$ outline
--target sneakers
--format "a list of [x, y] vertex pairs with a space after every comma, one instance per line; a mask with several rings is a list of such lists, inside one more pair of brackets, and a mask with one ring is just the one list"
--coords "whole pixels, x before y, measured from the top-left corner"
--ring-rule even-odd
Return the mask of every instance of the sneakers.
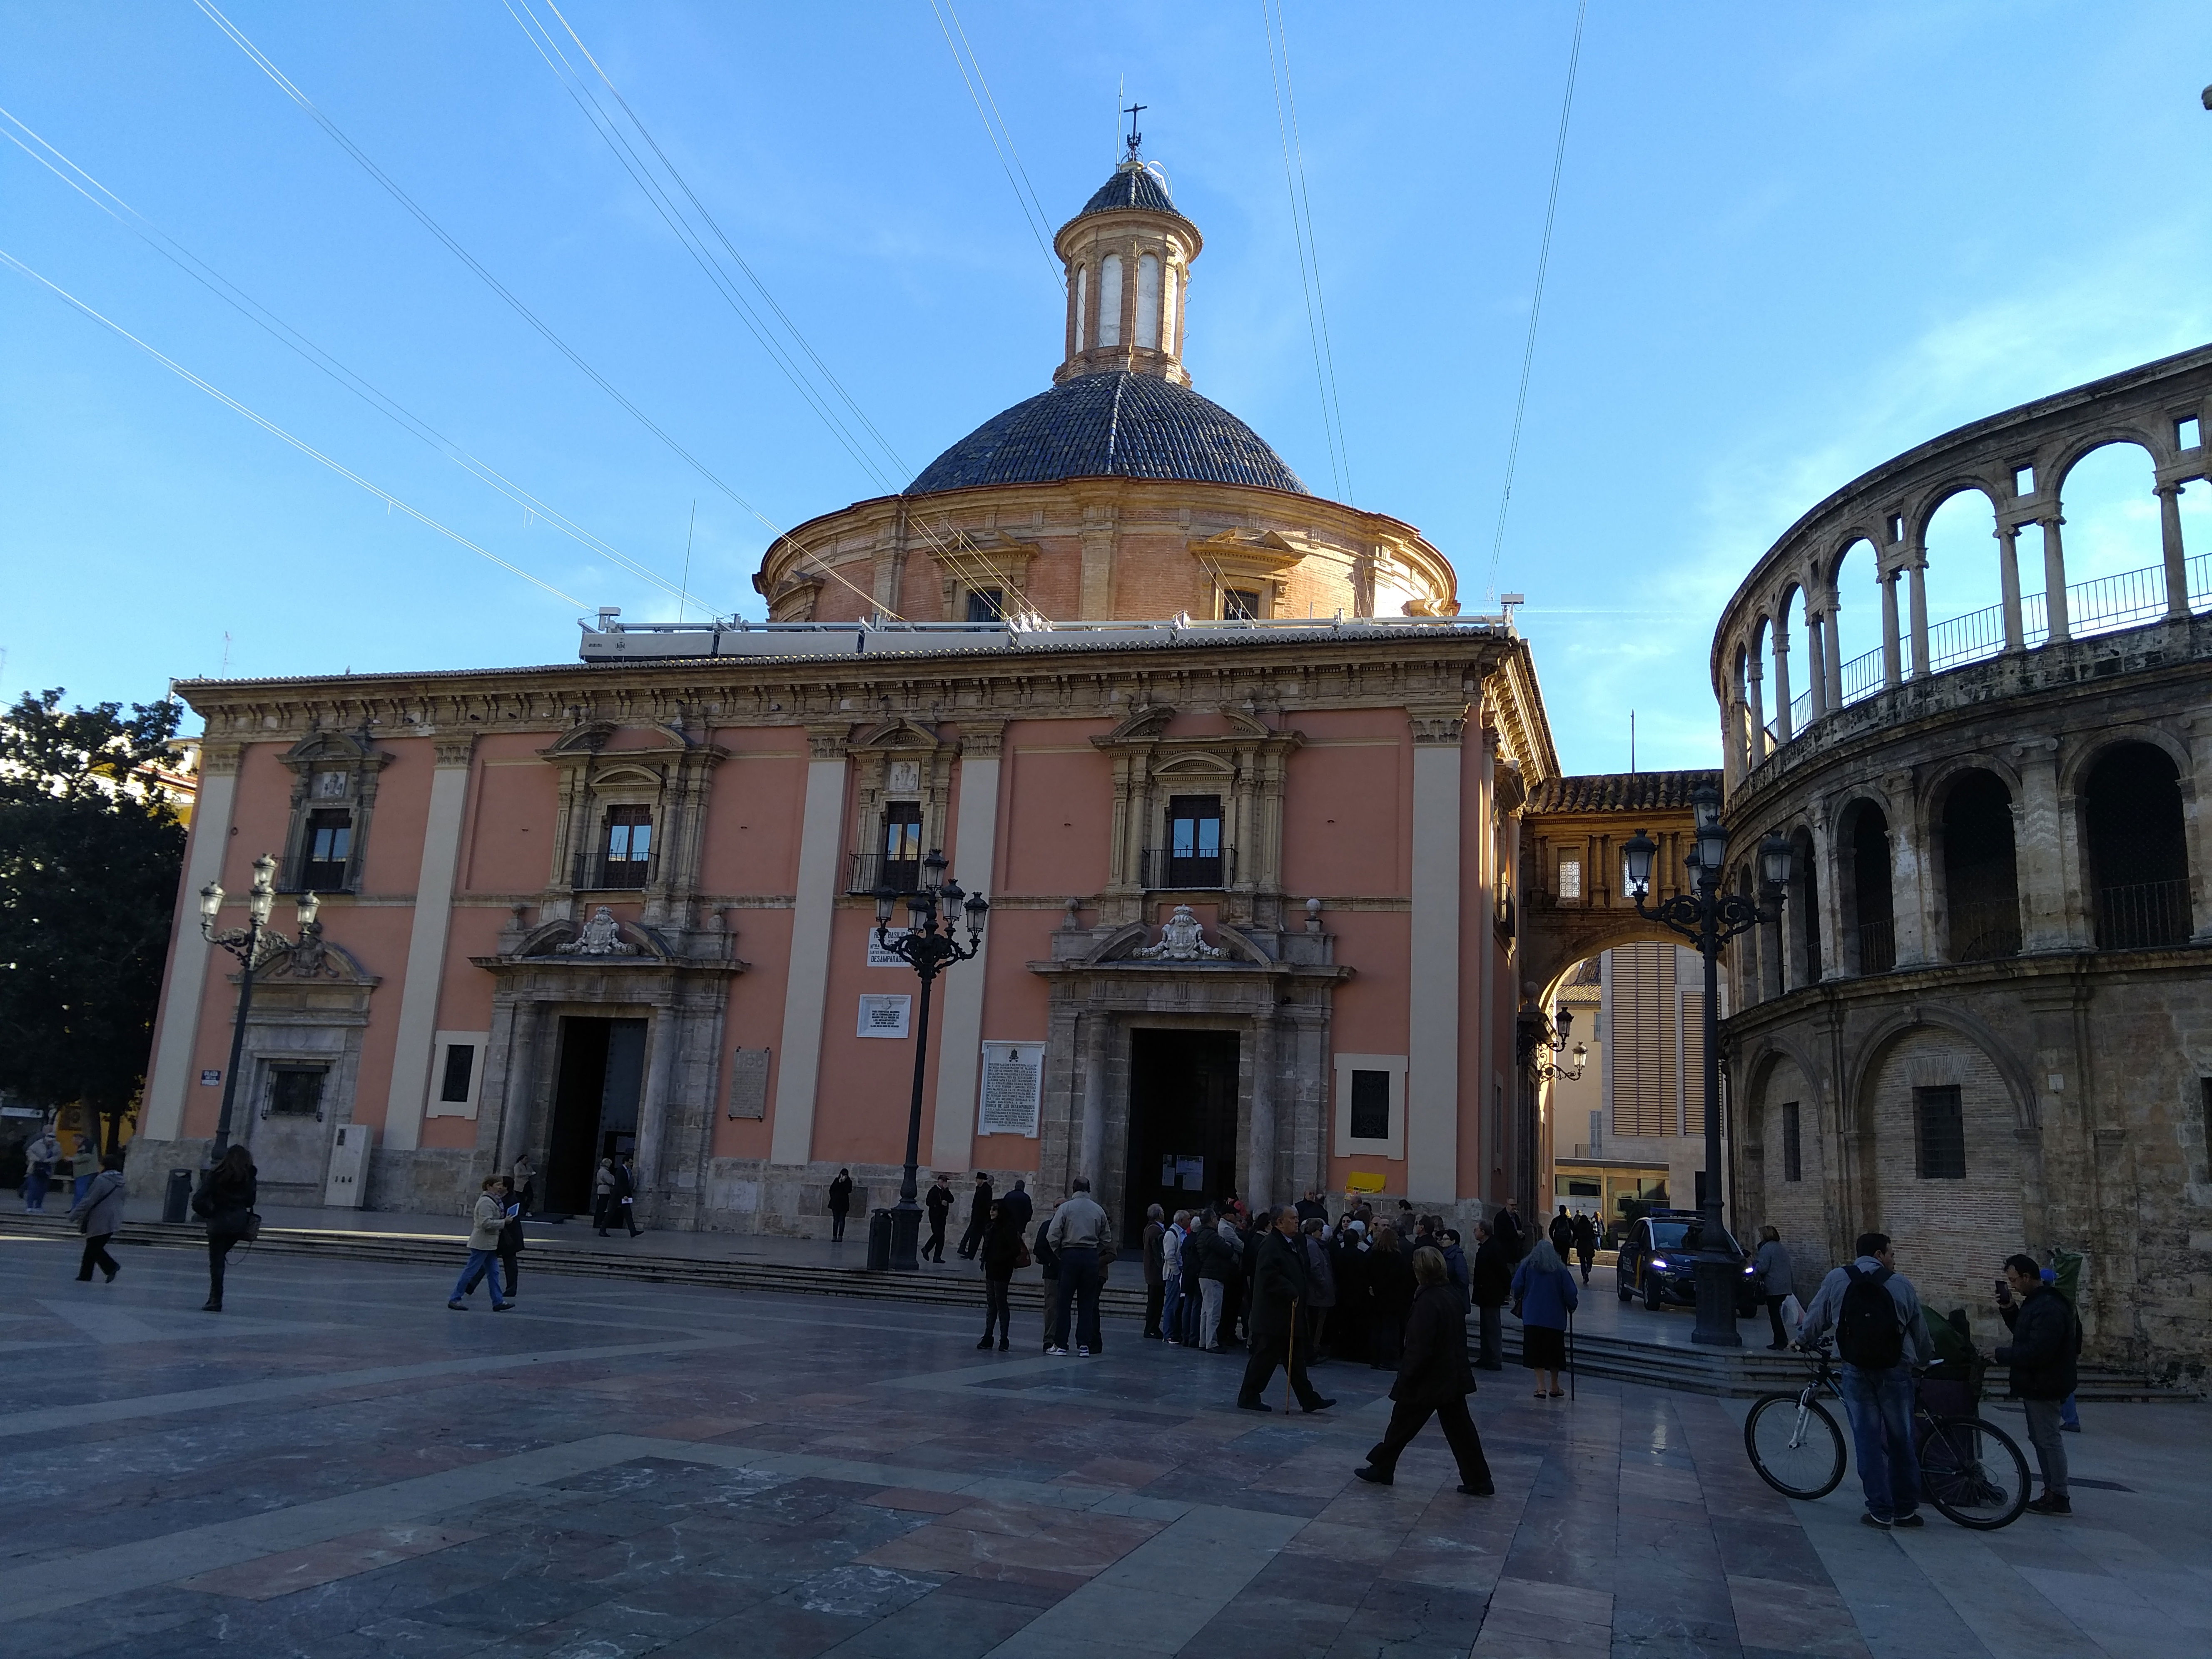
[[1048, 1356], [1057, 1357], [1066, 1357], [1069, 1353], [1069, 1350], [1064, 1346], [1054, 1346], [1046, 1348], [1045, 1352]]
[[1353, 1471], [1355, 1477], [1367, 1483], [1388, 1486], [1395, 1484], [1393, 1473], [1380, 1470], [1371, 1466], [1361, 1466]]
[[1889, 1519], [1878, 1516], [1870, 1511], [1863, 1512], [1860, 1519], [1862, 1524], [1884, 1530], [1890, 1530], [1894, 1523]]
[[2066, 1516], [2071, 1514], [2069, 1497], [2053, 1495], [2046, 1492], [2044, 1495], [2027, 1503], [2026, 1508], [2027, 1511], [2040, 1515], [2054, 1516]]
[[467, 1311], [466, 1305], [461, 1301], [458, 1299], [453, 1299], [448, 1302], [447, 1305], [450, 1310], [459, 1311]]
[[1091, 1356], [1091, 1350], [1088, 1346], [1079, 1345], [1076, 1351], [1077, 1356], [1087, 1358]]
[[1486, 1484], [1479, 1486], [1462, 1484], [1455, 1488], [1461, 1494], [1474, 1497], [1492, 1497], [1496, 1495], [1494, 1485]]
[[1925, 1517], [1916, 1510], [1893, 1517], [1890, 1524], [1894, 1528], [1916, 1528], [1926, 1526]]

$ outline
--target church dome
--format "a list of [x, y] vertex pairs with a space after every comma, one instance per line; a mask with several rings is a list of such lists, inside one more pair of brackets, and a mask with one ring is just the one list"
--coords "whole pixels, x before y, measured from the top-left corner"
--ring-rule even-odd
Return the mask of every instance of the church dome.
[[1180, 215], [1162, 178], [1151, 167], [1129, 165], [1118, 167], [1113, 176], [1085, 204], [1075, 218], [1116, 210], [1133, 209]]
[[1208, 398], [1155, 374], [1111, 370], [1072, 378], [995, 416], [946, 450], [917, 476], [906, 493], [917, 495], [986, 485], [1045, 483], [1085, 477], [1115, 477], [1255, 485], [1300, 494], [1310, 493], [1294, 471], [1244, 422]]

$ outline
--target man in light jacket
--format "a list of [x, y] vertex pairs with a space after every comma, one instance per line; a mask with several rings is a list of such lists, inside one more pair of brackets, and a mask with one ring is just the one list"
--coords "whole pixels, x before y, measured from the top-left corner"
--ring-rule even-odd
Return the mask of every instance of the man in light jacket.
[[25, 1150], [27, 1176], [24, 1188], [26, 1212], [43, 1212], [46, 1195], [61, 1155], [61, 1147], [50, 1125], [42, 1128], [39, 1135], [29, 1142]]
[[467, 1261], [455, 1284], [447, 1305], [454, 1310], [467, 1310], [465, 1297], [471, 1294], [478, 1279], [489, 1275], [494, 1311], [505, 1311], [511, 1305], [506, 1299], [497, 1252], [507, 1218], [501, 1177], [485, 1177], [474, 1209]]
[[102, 1160], [102, 1167], [71, 1212], [70, 1218], [78, 1222], [86, 1237], [77, 1280], [89, 1283], [95, 1264], [103, 1269], [106, 1282], [112, 1283], [120, 1267], [106, 1249], [110, 1238], [120, 1229], [125, 1200], [123, 1156], [120, 1152], [107, 1154]]
[[[1858, 1236], [1854, 1262], [1828, 1273], [1801, 1322], [1799, 1343], [1808, 1348], [1818, 1345], [1832, 1327], [1837, 1332], [1841, 1368], [1838, 1386], [1851, 1427], [1866, 1507], [1863, 1523], [1881, 1528], [1924, 1526], [1918, 1511], [1918, 1468], [1911, 1424], [1914, 1388], [1912, 1368], [1933, 1358], [1916, 1289], [1895, 1270], [1891, 1239], [1885, 1233], [1871, 1232]], [[1874, 1299], [1886, 1294], [1887, 1307]]]
[[1077, 1304], [1078, 1321], [1075, 1330], [1078, 1354], [1088, 1358], [1100, 1345], [1099, 1316], [1100, 1261], [1111, 1247], [1111, 1231], [1106, 1212], [1091, 1195], [1091, 1181], [1079, 1176], [1073, 1182], [1069, 1196], [1056, 1210], [1047, 1227], [1047, 1236], [1060, 1265], [1056, 1285], [1054, 1328], [1060, 1340], [1048, 1352], [1065, 1357], [1071, 1301]]

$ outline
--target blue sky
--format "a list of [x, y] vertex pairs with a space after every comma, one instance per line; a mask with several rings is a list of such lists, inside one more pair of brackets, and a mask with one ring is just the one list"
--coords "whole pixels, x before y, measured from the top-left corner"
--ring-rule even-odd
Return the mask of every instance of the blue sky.
[[[1984, 413], [2212, 338], [2211, 9], [2192, 3], [1660, 7], [1592, 0], [1511, 512], [1496, 586], [1518, 590], [1567, 769], [1625, 769], [1631, 706], [1644, 767], [1716, 763], [1707, 653], [1717, 611], [1750, 563], [1807, 506], [1888, 454]], [[0, 694], [61, 684], [76, 699], [155, 697], [171, 677], [447, 667], [569, 659], [576, 611], [317, 465], [14, 271], [0, 270]], [[760, 614], [749, 580], [769, 532], [630, 419], [387, 197], [187, 0], [97, 7], [0, 3], [0, 105], [262, 304], [446, 435], [631, 557], [678, 579], [696, 498], [690, 586], [722, 608]], [[910, 471], [997, 410], [1043, 388], [1058, 354], [1060, 301], [925, 0], [803, 7], [575, 3], [566, 15], [738, 246]], [[1571, 3], [1323, 6], [1285, 0], [1291, 64], [1355, 500], [1416, 524], [1456, 562], [1471, 609], [1484, 593], [1574, 14]], [[582, 118], [501, 0], [303, 7], [235, 0], [227, 14], [337, 125], [604, 376], [774, 523], [792, 524], [880, 489], [805, 406]], [[959, 15], [1037, 193], [1056, 226], [1110, 171], [1117, 82], [1146, 103], [1146, 144], [1208, 240], [1191, 286], [1188, 358], [1197, 387], [1253, 423], [1317, 489], [1332, 489], [1259, 5], [967, 3]], [[263, 332], [13, 147], [0, 144], [0, 248], [331, 459], [570, 596], [665, 618], [673, 602], [492, 493]], [[2124, 451], [2069, 501], [2069, 562], [2085, 573], [2156, 562], [2154, 504]], [[1987, 535], [1968, 526], [1935, 547], [1930, 611], [1940, 618], [1994, 599]], [[1872, 595], [1843, 614], [1847, 653], [1874, 641]], [[2203, 485], [2187, 495], [2192, 552], [2212, 544]]]

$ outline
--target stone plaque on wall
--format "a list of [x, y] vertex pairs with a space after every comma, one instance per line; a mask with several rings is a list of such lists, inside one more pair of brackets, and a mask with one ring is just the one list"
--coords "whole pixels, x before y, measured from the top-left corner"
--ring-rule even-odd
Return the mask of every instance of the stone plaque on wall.
[[729, 1118], [763, 1119], [766, 1115], [770, 1049], [764, 1048], [739, 1048], [733, 1051], [727, 1110]]
[[860, 996], [857, 1036], [865, 1038], [902, 1039], [908, 1036], [912, 999], [910, 995], [869, 994]]
[[1038, 1134], [1042, 1075], [1045, 1044], [1042, 1042], [991, 1042], [982, 1045], [982, 1093], [980, 1122], [980, 1133], [1014, 1133], [1033, 1138]]

